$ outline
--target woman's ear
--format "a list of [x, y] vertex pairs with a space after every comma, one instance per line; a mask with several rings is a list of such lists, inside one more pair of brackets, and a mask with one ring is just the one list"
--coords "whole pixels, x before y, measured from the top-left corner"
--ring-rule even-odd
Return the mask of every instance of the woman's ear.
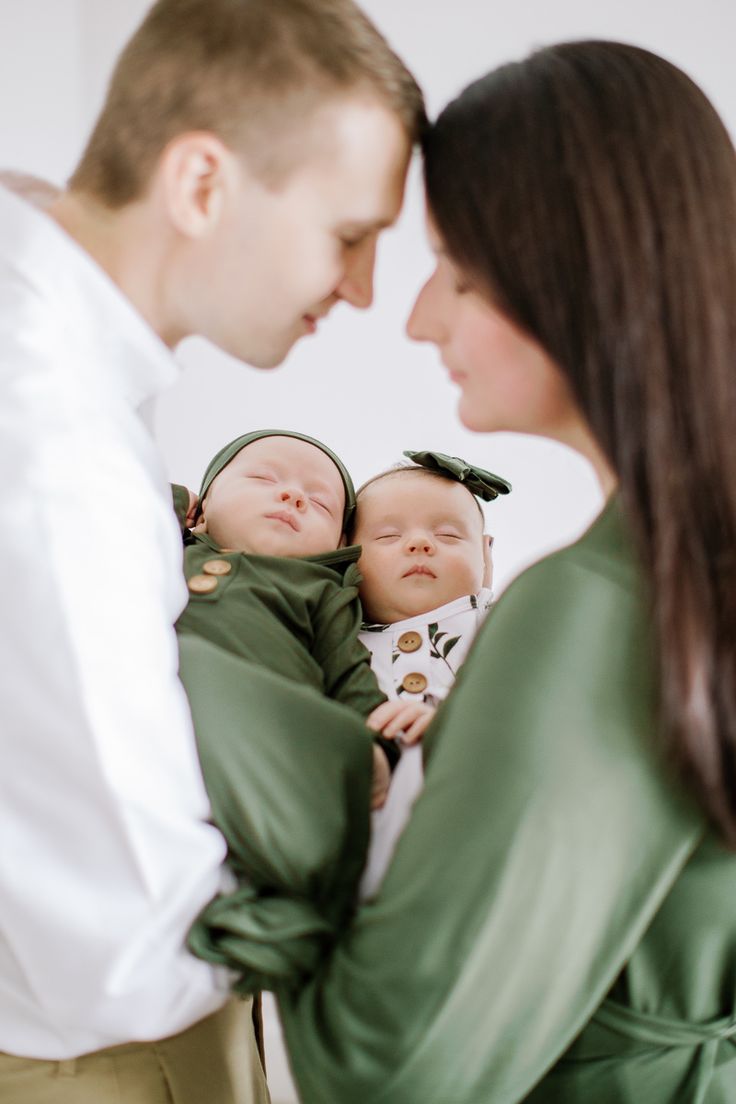
[[493, 541], [493, 536], [483, 533], [483, 548], [484, 570], [482, 586], [491, 590], [493, 578], [493, 564], [491, 552]]

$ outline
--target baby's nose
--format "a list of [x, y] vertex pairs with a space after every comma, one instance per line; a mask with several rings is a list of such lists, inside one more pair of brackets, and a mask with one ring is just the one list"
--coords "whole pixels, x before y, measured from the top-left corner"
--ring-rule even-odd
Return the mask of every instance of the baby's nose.
[[430, 554], [434, 551], [434, 544], [430, 537], [426, 535], [414, 535], [408, 538], [407, 546], [408, 552], [416, 552], [421, 551]]
[[290, 488], [286, 487], [282, 489], [280, 497], [282, 502], [288, 502], [297, 509], [302, 509], [305, 505], [306, 501], [306, 497], [303, 492], [295, 488]]

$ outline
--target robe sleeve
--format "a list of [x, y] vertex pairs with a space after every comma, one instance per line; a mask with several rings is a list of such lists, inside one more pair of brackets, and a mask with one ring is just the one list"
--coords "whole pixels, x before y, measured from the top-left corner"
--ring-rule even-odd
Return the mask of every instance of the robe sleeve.
[[352, 708], [365, 717], [386, 699], [370, 666], [370, 653], [358, 638], [362, 616], [355, 579], [358, 574], [349, 572], [341, 589], [332, 593], [329, 599], [323, 602], [316, 616], [315, 643], [315, 658], [323, 669], [325, 695]]
[[206, 960], [231, 967], [241, 975], [237, 988], [245, 992], [293, 984], [301, 975], [315, 969], [351, 909], [367, 849], [371, 764], [371, 735], [354, 712], [305, 687], [248, 662], [192, 634], [180, 634], [181, 675], [192, 710], [199, 757], [215, 821], [228, 842], [228, 862], [239, 880], [236, 890], [218, 896], [203, 911], [189, 934], [189, 948]]
[[172, 496], [172, 505], [183, 536], [189, 531], [186, 527], [186, 519], [189, 508], [189, 491], [184, 485], [170, 484]]
[[378, 896], [362, 908], [322, 969], [297, 993], [280, 995], [280, 1009], [293, 1070], [304, 1104], [510, 1104], [523, 1098], [575, 1037], [603, 999], [696, 844], [702, 825], [662, 769], [655, 753], [653, 674], [645, 602], [629, 578], [591, 569], [567, 550], [530, 569], [509, 589], [486, 622], [450, 696], [426, 736], [426, 783]]

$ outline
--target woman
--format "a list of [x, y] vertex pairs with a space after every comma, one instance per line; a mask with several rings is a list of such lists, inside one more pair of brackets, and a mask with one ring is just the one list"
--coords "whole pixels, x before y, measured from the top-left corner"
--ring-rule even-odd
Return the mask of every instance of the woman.
[[409, 335], [435, 343], [460, 393], [460, 419], [476, 431], [510, 430], [545, 435], [578, 449], [593, 464], [609, 502], [582, 540], [525, 572], [496, 606], [426, 744], [427, 782], [379, 896], [361, 910], [316, 979], [280, 1003], [295, 1075], [307, 1104], [508, 1104], [519, 1101], [611, 1104], [715, 1104], [736, 1099], [736, 514], [736, 161], [727, 133], [701, 92], [678, 69], [646, 51], [592, 41], [548, 48], [479, 80], [444, 110], [425, 141], [429, 230], [438, 262], [411, 315]]

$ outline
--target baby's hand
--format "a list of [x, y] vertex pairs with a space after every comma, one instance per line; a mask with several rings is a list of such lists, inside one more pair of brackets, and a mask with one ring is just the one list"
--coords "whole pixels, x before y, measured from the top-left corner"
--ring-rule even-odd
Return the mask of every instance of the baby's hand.
[[423, 702], [398, 700], [383, 702], [369, 716], [366, 723], [371, 730], [379, 732], [386, 738], [393, 738], [401, 734], [403, 744], [408, 746], [418, 742], [424, 734], [435, 713], [435, 708]]
[[374, 743], [373, 748], [373, 772], [371, 798], [371, 809], [377, 809], [383, 806], [387, 797], [391, 779], [391, 772], [386, 754], [380, 746]]

